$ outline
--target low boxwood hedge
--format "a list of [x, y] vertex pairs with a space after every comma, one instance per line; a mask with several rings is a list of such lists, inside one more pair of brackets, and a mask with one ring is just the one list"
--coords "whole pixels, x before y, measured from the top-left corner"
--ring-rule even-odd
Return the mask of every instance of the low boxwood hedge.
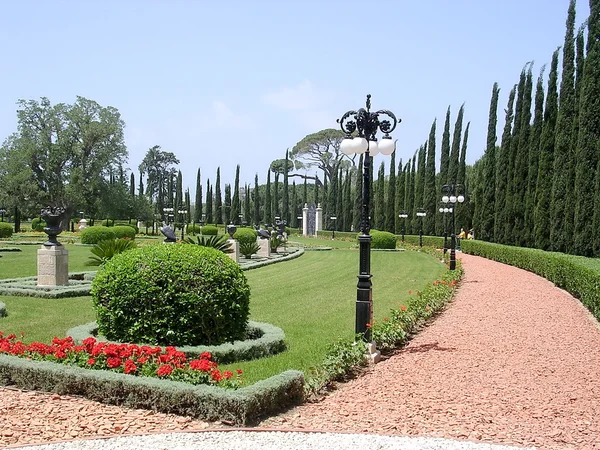
[[205, 225], [201, 227], [201, 234], [206, 235], [217, 235], [218, 233], [218, 229], [216, 226], [210, 225]]
[[375, 230], [371, 230], [370, 234], [372, 238], [371, 243], [371, 249], [396, 249], [396, 237], [391, 233], [383, 231]]
[[251, 228], [240, 228], [235, 232], [234, 237], [240, 244], [247, 243], [249, 244], [257, 242], [257, 234], [255, 230]]
[[111, 229], [114, 234], [116, 238], [121, 239], [119, 238], [135, 239], [136, 231], [136, 230], [133, 226], [125, 225], [116, 225], [111, 228]]
[[12, 236], [13, 230], [12, 226], [10, 223], [4, 222], [0, 222], [0, 238], [7, 238]]
[[94, 226], [85, 228], [81, 232], [81, 244], [96, 244], [103, 240], [115, 239], [115, 234], [112, 227], [98, 226]]
[[600, 271], [591, 268], [587, 258], [534, 249], [510, 246], [474, 240], [463, 240], [460, 247], [464, 253], [480, 256], [517, 267], [533, 272], [551, 281], [558, 286], [566, 290], [582, 302], [599, 321], [600, 319]]
[[[444, 238], [436, 236], [425, 236], [425, 234], [422, 238], [423, 246], [438, 248], [443, 248], [444, 244]], [[419, 235], [404, 235], [404, 242], [412, 245], [419, 246]], [[399, 244], [402, 244], [402, 235], [396, 235]], [[450, 246], [450, 237], [449, 235], [447, 241]]]

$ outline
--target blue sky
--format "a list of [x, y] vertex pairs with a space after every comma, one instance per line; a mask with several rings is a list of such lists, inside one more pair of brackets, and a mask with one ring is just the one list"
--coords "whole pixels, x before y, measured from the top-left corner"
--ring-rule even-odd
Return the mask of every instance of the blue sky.
[[[136, 171], [148, 148], [156, 144], [178, 156], [185, 184], [193, 194], [197, 167], [201, 167], [204, 184], [208, 176], [214, 181], [216, 169], [220, 165], [223, 182], [233, 182], [236, 164], [240, 164], [242, 182], [252, 183], [256, 172], [263, 184], [268, 165], [308, 134], [324, 128], [337, 128], [335, 120], [348, 110], [363, 107], [366, 94], [372, 94], [373, 109], [391, 109], [402, 121], [393, 136], [397, 139], [397, 157], [406, 161], [426, 139], [433, 119], [438, 118], [438, 147], [446, 110], [450, 104], [453, 123], [460, 105], [465, 102], [465, 122], [472, 121], [466, 162], [473, 163], [484, 153], [491, 88], [496, 80], [501, 88], [498, 127], [501, 131], [507, 95], [525, 63], [534, 60], [534, 73], [550, 61], [553, 50], [563, 43], [568, 0], [382, 0], [378, 1], [332, 0], [262, 0], [192, 1], [109, 0], [97, 1], [22, 0], [3, 3], [0, 26], [4, 62], [0, 85], [0, 136], [2, 140], [16, 130], [16, 100], [47, 97], [53, 102], [73, 103], [78, 95], [118, 108], [126, 124], [125, 135], [130, 158], [126, 166]], [[589, 13], [587, 2], [579, 1], [577, 23], [581, 23]]]

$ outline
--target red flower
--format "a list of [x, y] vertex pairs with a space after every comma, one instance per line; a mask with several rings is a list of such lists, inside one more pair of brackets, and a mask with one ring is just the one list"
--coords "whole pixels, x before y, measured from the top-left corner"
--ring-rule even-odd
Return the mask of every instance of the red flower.
[[146, 357], [139, 357], [137, 360], [138, 363], [142, 365], [146, 363], [148, 360], [148, 358]]
[[243, 373], [241, 369], [237, 369], [236, 371], [238, 375], [241, 375]]
[[371, 328], [372, 326], [372, 324], [368, 323], [366, 325], [367, 328]]
[[137, 369], [137, 367], [133, 360], [129, 359], [126, 362], [125, 360], [124, 369], [124, 373], [127, 374], [135, 372]]
[[409, 290], [408, 293], [411, 294], [412, 294], [412, 290]]
[[160, 376], [167, 376], [171, 374], [173, 370], [173, 369], [171, 366], [167, 365], [161, 365], [158, 369], [157, 371], [157, 375]]
[[209, 352], [202, 352], [200, 356], [201, 359], [208, 359], [208, 360], [212, 359], [212, 354]]
[[90, 365], [90, 366], [95, 364], [96, 362], [97, 361], [93, 358], [89, 358], [91, 359], [88, 359], [87, 364]]
[[401, 311], [406, 311], [407, 309], [408, 308], [404, 305], [403, 305], [400, 307]]
[[233, 373], [230, 371], [225, 371], [223, 372], [223, 376], [225, 379], [229, 379], [233, 377]]
[[217, 369], [213, 369], [210, 374], [212, 379], [217, 382], [220, 382], [222, 379], [223, 378], [219, 370]]
[[109, 368], [115, 368], [120, 367], [121, 363], [121, 359], [117, 357], [109, 357], [106, 362]]
[[16, 337], [16, 335], [14, 334], [9, 334], [6, 338], [6, 339], [11, 340], [15, 339]]
[[67, 357], [66, 353], [65, 353], [61, 350], [57, 350], [54, 354], [55, 357], [59, 359], [63, 359]]

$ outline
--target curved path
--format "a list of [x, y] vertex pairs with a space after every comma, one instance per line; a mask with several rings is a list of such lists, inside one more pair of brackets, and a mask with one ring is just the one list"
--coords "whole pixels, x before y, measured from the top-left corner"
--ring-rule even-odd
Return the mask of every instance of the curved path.
[[[361, 432], [409, 436], [416, 435], [512, 445], [533, 446], [540, 449], [600, 449], [600, 330], [597, 323], [578, 301], [546, 280], [528, 272], [478, 257], [461, 255], [465, 270], [465, 276], [451, 306], [396, 355], [373, 367], [362, 377], [345, 384], [319, 402], [303, 405], [282, 415], [265, 420], [260, 426], [279, 430], [294, 429]], [[128, 410], [73, 397], [0, 389], [0, 445], [33, 443], [90, 436], [215, 428], [214, 424], [145, 411]]]

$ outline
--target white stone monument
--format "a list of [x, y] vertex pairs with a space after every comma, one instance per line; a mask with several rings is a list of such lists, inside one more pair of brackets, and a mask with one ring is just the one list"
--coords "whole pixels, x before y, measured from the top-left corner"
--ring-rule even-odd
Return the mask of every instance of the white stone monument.
[[263, 257], [270, 257], [271, 255], [271, 250], [270, 241], [269, 239], [257, 238], [257, 242], [259, 247], [259, 251], [257, 253], [258, 256]]
[[82, 230], [88, 227], [87, 220], [84, 218], [82, 218], [79, 223], [78, 229], [81, 230]]
[[240, 252], [239, 247], [239, 243], [237, 240], [233, 239], [228, 239], [227, 242], [232, 250], [233, 251], [227, 254], [231, 259], [237, 263], [239, 263], [239, 256]]
[[307, 203], [305, 203], [302, 212], [302, 230], [303, 236], [307, 236], [308, 234], [308, 213], [309, 209]]
[[57, 235], [63, 231], [60, 226], [65, 214], [64, 208], [58, 207], [48, 207], [41, 210], [40, 216], [46, 223], [44, 230], [48, 236], [48, 241], [43, 244], [37, 253], [37, 286], [61, 286], [68, 285], [68, 251], [57, 240]]
[[323, 217], [323, 212], [320, 203], [317, 206], [316, 210], [315, 231], [315, 236], [319, 235], [318, 234], [318, 231], [322, 231]]

